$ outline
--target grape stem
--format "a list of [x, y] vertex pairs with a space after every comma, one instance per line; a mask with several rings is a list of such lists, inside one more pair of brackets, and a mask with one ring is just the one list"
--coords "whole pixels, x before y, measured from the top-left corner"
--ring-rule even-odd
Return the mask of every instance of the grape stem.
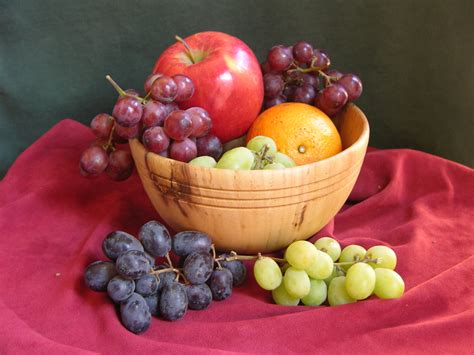
[[165, 257], [170, 267], [173, 268], [173, 265], [169, 255], [169, 253], [166, 253]]
[[109, 82], [119, 94], [121, 96], [127, 96], [135, 98], [141, 102], [142, 104], [146, 104], [146, 99], [139, 96], [130, 94], [126, 92], [114, 81], [110, 75], [106, 75], [106, 80], [109, 81]]
[[[102, 146], [105, 151], [108, 151], [110, 148], [113, 152], [114, 151], [116, 150], [114, 144], [112, 143], [113, 135], [115, 131], [115, 125], [113, 125], [108, 138], [107, 142]], [[114, 120], [114, 119], [111, 115], [112, 120]]]
[[223, 260], [216, 257], [216, 252], [214, 244], [212, 244], [211, 247], [213, 258], [213, 259], [216, 263], [218, 267], [219, 270], [222, 270], [222, 266], [219, 261], [219, 260]]
[[[238, 255], [235, 251], [231, 251], [229, 256], [222, 256], [215, 259], [217, 261], [225, 261], [246, 260], [250, 260], [261, 259], [262, 257], [261, 253], [258, 253], [258, 255]], [[277, 262], [284, 263], [286, 263], [286, 260], [282, 258], [270, 257], [268, 258], [270, 258]]]
[[175, 39], [179, 42], [185, 47], [186, 51], [186, 53], [193, 64], [197, 63], [197, 62], [190, 47], [186, 41], [184, 39], [177, 35], [175, 35]]
[[342, 262], [334, 263], [334, 265], [339, 266], [352, 265], [356, 263], [362, 262], [363, 263], [372, 263], [376, 264], [379, 263], [379, 259], [377, 258], [373, 259], [369, 258], [366, 257], [366, 258], [360, 260], [356, 260], [347, 262]]

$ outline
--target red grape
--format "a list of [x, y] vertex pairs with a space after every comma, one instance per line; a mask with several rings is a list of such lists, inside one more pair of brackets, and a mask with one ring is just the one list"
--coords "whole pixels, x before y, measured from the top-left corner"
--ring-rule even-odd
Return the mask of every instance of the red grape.
[[223, 146], [221, 142], [218, 137], [212, 134], [209, 134], [205, 136], [197, 139], [196, 143], [198, 156], [211, 156], [217, 161], [221, 155], [223, 151]]
[[276, 72], [281, 72], [287, 70], [291, 65], [293, 61], [293, 57], [291, 49], [281, 45], [279, 45], [274, 47], [269, 51], [267, 61], [269, 64], [271, 69]]
[[114, 125], [114, 120], [112, 116], [108, 114], [104, 113], [100, 113], [93, 118], [90, 125], [95, 135], [99, 138], [108, 138], [112, 129]]
[[310, 64], [313, 54], [313, 49], [312, 45], [306, 42], [302, 41], [298, 41], [293, 47], [293, 55], [296, 61], [302, 64]]
[[269, 73], [264, 75], [264, 91], [265, 97], [270, 99], [276, 97], [282, 93], [284, 86], [284, 82], [281, 76], [276, 74]]
[[169, 156], [172, 159], [184, 162], [188, 162], [193, 159], [197, 156], [197, 149], [196, 144], [190, 138], [186, 138], [181, 141], [176, 141], [172, 142], [170, 147]]
[[264, 100], [264, 109], [267, 109], [276, 105], [283, 103], [287, 101], [286, 97], [282, 95], [279, 96], [268, 100]]
[[[117, 136], [126, 140], [138, 137], [140, 132], [140, 128], [139, 125], [137, 125], [129, 127], [125, 127], [120, 125], [116, 123], [114, 129]], [[122, 143], [118, 141], [117, 143]], [[123, 142], [126, 143], [126, 142], [127, 141]]]
[[177, 86], [177, 94], [174, 100], [174, 101], [179, 102], [184, 101], [189, 99], [193, 96], [195, 89], [195, 87], [193, 81], [187, 76], [178, 74], [173, 76], [173, 80], [174, 80]]
[[83, 176], [90, 177], [95, 177], [101, 174], [106, 168], [108, 164], [108, 156], [106, 152], [102, 147], [96, 146], [89, 146], [82, 154], [80, 160], [80, 171]]
[[337, 85], [338, 84], [344, 87], [344, 88], [347, 92], [348, 96], [348, 101], [352, 101], [357, 99], [361, 95], [362, 91], [362, 83], [360, 79], [360, 78], [353, 74], [345, 74], [337, 81]]
[[131, 174], [133, 170], [134, 163], [130, 152], [125, 150], [116, 150], [111, 152], [109, 156], [109, 163], [105, 171], [110, 178], [117, 181], [121, 181], [127, 179]]
[[164, 150], [158, 153], [158, 155], [162, 156], [163, 157], [167, 158], [169, 157], [169, 153], [168, 149], [166, 150]]
[[317, 90], [318, 89], [320, 85], [320, 81], [319, 76], [309, 73], [303, 75], [302, 80], [303, 84], [307, 84], [313, 86], [313, 88]]
[[[298, 86], [296, 85], [286, 85], [282, 95], [280, 95], [280, 99], [283, 99], [283, 102], [287, 101], [289, 101], [287, 102], [293, 101], [293, 97], [296, 89], [297, 89]], [[277, 100], [275, 101], [279, 101], [281, 100]], [[278, 98], [279, 97], [275, 98], [278, 99]], [[283, 103], [282, 102], [278, 102], [281, 103]], [[266, 100], [269, 101], [271, 100]]]
[[167, 117], [164, 122], [164, 130], [169, 137], [180, 142], [186, 138], [191, 134], [193, 129], [192, 125], [192, 121], [190, 115], [186, 111], [178, 110], [170, 113]]
[[317, 68], [321, 70], [325, 69], [330, 66], [330, 60], [327, 54], [319, 49], [315, 49], [313, 52], [312, 66]]
[[319, 108], [329, 116], [332, 116], [338, 113], [344, 106], [347, 102], [349, 96], [343, 86], [336, 84], [332, 84], [319, 92], [316, 97], [315, 102], [315, 106]]
[[271, 68], [269, 63], [267, 62], [269, 61], [266, 61], [261, 64], [261, 69], [263, 74], [270, 73], [272, 73], [272, 68]]
[[174, 102], [169, 102], [171, 103], [166, 103], [165, 106], [168, 113], [169, 114], [174, 111], [175, 111], [179, 110], [179, 106]]
[[162, 126], [165, 119], [168, 115], [168, 110], [165, 104], [160, 102], [151, 100], [144, 106], [142, 120], [144, 127], [148, 128], [155, 126]]
[[155, 80], [162, 76], [163, 75], [158, 73], [156, 74], [150, 74], [146, 79], [144, 85], [144, 89], [146, 96], [150, 91], [152, 86]]
[[342, 73], [337, 70], [333, 69], [331, 69], [326, 71], [325, 70], [326, 75], [327, 75], [334, 79], [335, 80], [339, 80], [343, 75]]
[[162, 151], [167, 149], [170, 143], [169, 139], [162, 127], [156, 126], [145, 130], [143, 135], [142, 140], [145, 147], [151, 152], [158, 153]]
[[113, 109], [113, 115], [116, 119], [117, 123], [125, 127], [128, 127], [136, 125], [140, 122], [143, 112], [143, 108], [141, 102], [135, 98], [127, 96], [124, 96], [117, 101]]
[[303, 103], [310, 104], [312, 103], [316, 95], [316, 91], [312, 85], [304, 84], [306, 85], [301, 86], [297, 88], [296, 89], [294, 93], [293, 100], [295, 102], [299, 102]]
[[198, 107], [191, 107], [184, 112], [188, 113], [192, 121], [192, 129], [191, 136], [198, 137], [202, 137], [208, 134], [212, 127], [212, 121], [207, 111], [202, 108]]
[[304, 74], [301, 71], [294, 69], [290, 70], [289, 69], [286, 73], [286, 78], [296, 84], [300, 83]]
[[178, 87], [175, 81], [171, 77], [165, 76], [161, 76], [154, 81], [151, 88], [151, 97], [154, 99], [164, 103], [172, 102], [176, 98], [178, 90]]

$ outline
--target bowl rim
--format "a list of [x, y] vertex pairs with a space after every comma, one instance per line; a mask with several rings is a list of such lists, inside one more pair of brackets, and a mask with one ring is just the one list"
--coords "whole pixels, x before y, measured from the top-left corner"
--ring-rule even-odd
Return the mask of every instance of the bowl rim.
[[165, 161], [177, 167], [181, 166], [196, 172], [203, 171], [210, 171], [209, 168], [214, 173], [231, 176], [234, 175], [269, 174], [281, 173], [282, 174], [296, 172], [311, 169], [315, 169], [324, 165], [332, 163], [332, 161], [348, 155], [353, 151], [368, 143], [370, 134], [370, 128], [368, 120], [364, 113], [357, 105], [350, 103], [349, 106], [358, 111], [359, 116], [362, 120], [363, 124], [362, 132], [355, 142], [340, 152], [330, 157], [314, 162], [283, 169], [273, 170], [241, 170], [221, 169], [197, 166], [162, 156], [156, 153], [148, 151], [139, 140], [138, 138], [131, 139], [130, 141], [134, 141], [140, 145], [145, 151], [145, 160], [149, 153], [158, 161]]

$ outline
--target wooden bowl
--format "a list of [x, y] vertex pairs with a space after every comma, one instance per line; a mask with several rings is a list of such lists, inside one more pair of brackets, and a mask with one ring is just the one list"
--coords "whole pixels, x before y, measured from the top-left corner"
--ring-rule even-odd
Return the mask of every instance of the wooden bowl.
[[369, 127], [366, 117], [360, 109], [354, 105], [349, 105], [346, 110], [334, 119], [342, 138], [343, 151], [330, 158], [314, 163], [281, 170], [238, 171], [198, 167], [162, 157], [147, 151], [137, 139], [130, 141], [131, 151], [144, 188], [155, 208], [164, 221], [177, 231], [186, 230], [198, 230], [208, 233], [219, 250], [233, 250], [240, 253], [272, 252], [285, 247], [295, 240], [307, 239], [317, 232], [331, 220], [343, 205], [354, 186], [364, 158], [369, 138]]

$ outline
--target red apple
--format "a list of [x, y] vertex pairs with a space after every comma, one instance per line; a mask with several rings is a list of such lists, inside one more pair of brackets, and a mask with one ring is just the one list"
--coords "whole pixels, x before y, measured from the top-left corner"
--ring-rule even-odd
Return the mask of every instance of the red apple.
[[223, 143], [244, 135], [260, 112], [263, 100], [263, 80], [259, 62], [250, 48], [243, 42], [237, 38], [224, 33], [216, 32], [202, 32], [190, 36], [183, 40], [188, 48], [180, 40], [165, 50], [158, 59], [152, 73], [160, 73], [170, 76], [177, 74], [183, 74], [191, 78], [195, 86], [195, 91], [192, 98], [179, 103], [180, 108], [185, 109], [195, 106], [202, 107], [208, 111], [213, 121], [213, 127], [211, 132], [220, 138]]

